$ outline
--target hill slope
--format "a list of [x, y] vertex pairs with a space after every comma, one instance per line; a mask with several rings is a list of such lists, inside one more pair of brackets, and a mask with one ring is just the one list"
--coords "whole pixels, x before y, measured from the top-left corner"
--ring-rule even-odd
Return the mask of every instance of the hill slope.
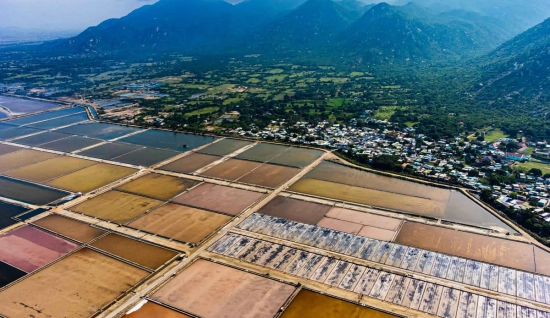
[[354, 20], [360, 16], [360, 7], [353, 7], [351, 2], [346, 2], [345, 6], [330, 0], [310, 0], [301, 6], [268, 25], [250, 39], [243, 40], [248, 43], [248, 47], [263, 52], [278, 52], [291, 51], [316, 47], [328, 44], [332, 36], [338, 32], [344, 29]]
[[420, 64], [438, 61], [452, 61], [471, 56], [477, 53], [490, 50], [492, 45], [488, 38], [490, 32], [481, 33], [474, 30], [484, 27], [473, 23], [466, 23], [446, 18], [440, 18], [414, 5], [409, 5], [402, 7], [392, 6], [382, 2], [371, 9], [338, 36], [340, 40], [336, 45], [341, 49], [343, 58], [352, 59], [360, 63], [385, 63], [398, 64], [409, 63]]
[[547, 20], [510, 40], [480, 60], [479, 65], [481, 75], [478, 80], [480, 84], [475, 92], [477, 99], [493, 104], [511, 103], [518, 102], [541, 103], [550, 101], [550, 19]]

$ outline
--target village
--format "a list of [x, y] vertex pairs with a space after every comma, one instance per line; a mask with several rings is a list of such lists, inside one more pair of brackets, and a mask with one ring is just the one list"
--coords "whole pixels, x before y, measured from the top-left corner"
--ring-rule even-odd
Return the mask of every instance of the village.
[[[536, 212], [541, 218], [550, 224], [550, 174], [543, 169], [548, 165], [528, 154], [532, 153], [539, 158], [547, 158], [550, 145], [543, 142], [527, 143], [508, 138], [501, 138], [494, 142], [482, 141], [462, 134], [451, 140], [432, 140], [423, 134], [416, 134], [414, 128], [408, 127], [401, 131], [395, 130], [395, 125], [388, 121], [365, 117], [361, 119], [352, 119], [347, 125], [339, 124], [331, 124], [327, 121], [320, 122], [315, 125], [303, 122], [296, 123], [292, 128], [283, 129], [285, 122], [272, 122], [271, 128], [244, 130], [240, 128], [226, 130], [225, 134], [243, 137], [283, 141], [324, 147], [344, 153], [369, 157], [369, 163], [375, 158], [383, 155], [396, 157], [401, 168], [399, 172], [446, 183], [457, 183], [478, 193], [490, 191], [493, 199], [506, 208]], [[514, 145], [519, 148], [514, 151], [506, 151]], [[307, 133], [301, 134], [289, 131], [303, 131]]]

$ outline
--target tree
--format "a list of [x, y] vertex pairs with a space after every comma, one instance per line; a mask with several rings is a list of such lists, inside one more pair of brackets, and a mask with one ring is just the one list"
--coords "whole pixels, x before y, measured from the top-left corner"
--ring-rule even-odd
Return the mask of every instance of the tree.
[[535, 168], [533, 168], [529, 170], [529, 173], [534, 175], [538, 177], [542, 176], [542, 174], [543, 174], [541, 169]]
[[393, 170], [396, 166], [398, 163], [398, 159], [396, 156], [386, 155], [382, 155], [374, 158], [373, 159], [371, 164], [373, 168], [375, 168], [383, 170]]

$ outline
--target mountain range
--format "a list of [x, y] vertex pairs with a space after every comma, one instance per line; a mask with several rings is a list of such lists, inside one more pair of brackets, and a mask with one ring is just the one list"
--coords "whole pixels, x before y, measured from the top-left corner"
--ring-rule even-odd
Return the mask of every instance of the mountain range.
[[45, 48], [57, 54], [70, 53], [119, 52], [146, 53], [182, 52], [193, 54], [206, 54], [224, 52], [240, 54], [286, 54], [315, 56], [320, 55], [333, 60], [367, 64], [416, 64], [455, 61], [488, 52], [515, 35], [514, 30], [503, 20], [471, 11], [455, 10], [440, 12], [410, 3], [403, 6], [394, 6], [384, 3], [369, 5], [353, 0], [247, 0], [234, 5], [221, 0], [161, 0], [155, 4], [145, 6], [120, 19], [112, 19], [90, 28], [75, 37], [46, 44]]

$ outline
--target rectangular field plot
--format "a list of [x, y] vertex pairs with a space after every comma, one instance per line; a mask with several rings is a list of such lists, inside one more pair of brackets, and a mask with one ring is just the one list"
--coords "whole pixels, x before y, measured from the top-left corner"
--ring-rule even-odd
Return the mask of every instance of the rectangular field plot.
[[150, 233], [159, 235], [180, 241], [197, 244], [210, 234], [231, 220], [229, 216], [176, 204], [168, 203], [128, 224], [128, 226]]
[[217, 212], [225, 213], [231, 215], [237, 215], [262, 197], [262, 193], [255, 192], [229, 187], [205, 183], [175, 198], [173, 201], [178, 203]]
[[0, 144], [0, 156], [15, 152], [24, 149], [22, 148], [10, 145], [2, 144]]
[[26, 275], [27, 273], [21, 270], [2, 262], [0, 262], [0, 288], [1, 288], [9, 284]]
[[269, 161], [271, 163], [302, 168], [310, 164], [320, 157], [325, 153], [318, 150], [302, 148], [294, 147], [286, 151], [280, 155]]
[[182, 173], [191, 173], [200, 169], [222, 158], [218, 156], [216, 156], [198, 153], [193, 153], [161, 167], [160, 169], [173, 172]]
[[252, 144], [252, 142], [242, 140], [230, 139], [224, 139], [204, 148], [197, 152], [214, 155], [221, 156], [225, 156], [230, 154], [240, 149]]
[[291, 220], [303, 223], [314, 225], [318, 223], [331, 208], [331, 206], [325, 205], [284, 197], [277, 196], [258, 211], [263, 214]]
[[11, 218], [15, 216], [23, 213], [29, 210], [29, 209], [24, 207], [0, 201], [0, 230], [4, 228], [12, 225], [17, 223], [19, 223]]
[[0, 261], [1, 261], [27, 272], [31, 272], [44, 266], [62, 256], [76, 249], [78, 245], [53, 235], [30, 226], [26, 226], [13, 231], [0, 237]]
[[435, 200], [447, 203], [449, 196], [449, 190], [430, 186], [414, 182], [406, 181], [386, 176], [371, 173], [339, 164], [326, 161], [322, 161], [319, 165], [306, 175], [306, 178], [316, 179], [354, 186], [366, 188], [421, 198]]
[[33, 150], [23, 149], [23, 150], [7, 154], [0, 156], [0, 173], [6, 172], [15, 169], [50, 159], [57, 157], [57, 155], [45, 152], [37, 151]]
[[70, 153], [71, 152], [85, 148], [98, 144], [102, 142], [102, 140], [89, 138], [78, 136], [70, 136], [70, 137], [62, 139], [48, 143], [40, 145], [40, 148]]
[[374, 309], [368, 308], [339, 299], [317, 293], [303, 288], [284, 311], [281, 317], [284, 318], [329, 318], [352, 317], [366, 317], [373, 318], [398, 317], [391, 314], [382, 312]]
[[96, 164], [96, 162], [87, 160], [64, 156], [54, 158], [17, 169], [9, 171], [6, 175], [12, 177], [41, 183], [85, 168]]
[[56, 214], [52, 214], [33, 222], [33, 224], [43, 228], [62, 235], [71, 239], [84, 243], [86, 243], [95, 239], [106, 233], [106, 232], [98, 228], [92, 227], [91, 225], [65, 217]]
[[46, 132], [27, 137], [18, 139], [13, 141], [15, 143], [30, 146], [36, 146], [69, 137], [73, 135], [71, 135], [55, 132], [46, 131]]
[[117, 138], [133, 133], [145, 130], [139, 128], [123, 126], [113, 124], [99, 123], [94, 122], [92, 123], [88, 123], [76, 125], [65, 128], [59, 130], [59, 132], [76, 135], [85, 136], [92, 138], [96, 138], [105, 140], [109, 140]]
[[241, 317], [272, 318], [295, 290], [295, 287], [236, 269], [199, 259], [174, 278], [152, 295], [152, 298], [160, 302], [204, 318]]
[[10, 120], [5, 122], [11, 125], [16, 125], [16, 126], [29, 124], [41, 121], [49, 120], [55, 118], [71, 115], [79, 113], [85, 112], [84, 108], [80, 107], [72, 107], [74, 108], [69, 108], [55, 111], [45, 112], [38, 114], [19, 118]]
[[85, 193], [100, 188], [113, 182], [128, 176], [136, 172], [136, 169], [101, 163], [75, 172], [52, 180], [48, 182], [49, 185], [74, 192], [80, 192]]
[[158, 130], [149, 130], [142, 133], [121, 139], [122, 142], [133, 144], [170, 150], [184, 152], [204, 145], [212, 142], [217, 138], [206, 136], [202, 136]]
[[[534, 248], [535, 258], [536, 268], [536, 272], [543, 275], [550, 276], [550, 253], [547, 251], [535, 246]], [[549, 287], [547, 298], [550, 303], [550, 289]]]
[[269, 188], [275, 188], [287, 181], [299, 173], [300, 169], [285, 166], [268, 164], [265, 164], [260, 167], [252, 171], [239, 179], [238, 178], [238, 182], [261, 186]]
[[513, 241], [491, 237], [428, 225], [410, 222], [405, 222], [396, 239], [398, 243], [457, 256], [523, 270], [533, 272], [535, 271], [533, 248], [531, 245]]
[[183, 314], [163, 306], [150, 301], [148, 301], [144, 304], [139, 306], [139, 309], [127, 313], [123, 318], [151, 318], [155, 317], [162, 318], [191, 318], [190, 316]]
[[287, 146], [272, 144], [264, 143], [260, 143], [255, 145], [255, 146], [240, 154], [236, 158], [251, 160], [262, 162], [266, 162], [271, 160], [291, 148]]
[[64, 191], [41, 186], [22, 181], [0, 176], [0, 196], [22, 202], [39, 205], [44, 205], [58, 200], [70, 194]]
[[79, 155], [106, 160], [110, 160], [136, 150], [143, 148], [144, 147], [120, 143], [112, 142], [114, 143], [109, 143], [98, 146], [78, 153]]
[[393, 231], [397, 231], [401, 225], [402, 221], [399, 219], [383, 216], [362, 212], [352, 210], [338, 207], [335, 207], [328, 212], [326, 216], [332, 218], [345, 221], [352, 222], [358, 224], [370, 226], [389, 230]]
[[199, 183], [198, 181], [152, 173], [151, 173], [127, 183], [117, 188], [117, 190], [134, 193], [134, 194], [151, 197], [161, 200], [168, 200]]
[[143, 148], [123, 155], [112, 159], [113, 161], [125, 163], [139, 166], [143, 166], [148, 167], [159, 163], [167, 160], [179, 154], [180, 153], [160, 149], [148, 148]]
[[70, 208], [71, 211], [80, 213], [101, 219], [121, 224], [125, 223], [153, 208], [163, 203], [163, 201], [156, 200], [128, 193], [116, 191], [109, 191]]
[[177, 255], [177, 253], [154, 245], [149, 244], [123, 236], [115, 234], [108, 234], [90, 245], [94, 247], [132, 262], [153, 270], [157, 269]]
[[245, 160], [229, 159], [201, 173], [201, 175], [208, 177], [214, 178], [234, 181], [238, 179], [253, 170], [261, 166], [261, 163]]
[[57, 317], [89, 317], [125, 292], [131, 287], [148, 276], [148, 272], [89, 249], [82, 249], [7, 289], [0, 293], [0, 314], [9, 317], [34, 317], [38, 318]]
[[431, 200], [375, 190], [359, 187], [313, 179], [306, 178], [299, 181], [291, 186], [290, 189], [292, 191], [356, 203], [375, 206], [410, 213], [440, 217], [444, 216], [445, 207], [446, 203], [439, 202]]
[[28, 127], [21, 127], [19, 128], [10, 128], [2, 130], [0, 130], [0, 140], [9, 140], [34, 134], [41, 132], [43, 131], [36, 129]]
[[29, 127], [47, 130], [70, 125], [89, 120], [87, 113], [83, 112], [84, 113], [80, 113], [59, 118], [47, 120], [48, 121], [43, 121], [27, 125]]

